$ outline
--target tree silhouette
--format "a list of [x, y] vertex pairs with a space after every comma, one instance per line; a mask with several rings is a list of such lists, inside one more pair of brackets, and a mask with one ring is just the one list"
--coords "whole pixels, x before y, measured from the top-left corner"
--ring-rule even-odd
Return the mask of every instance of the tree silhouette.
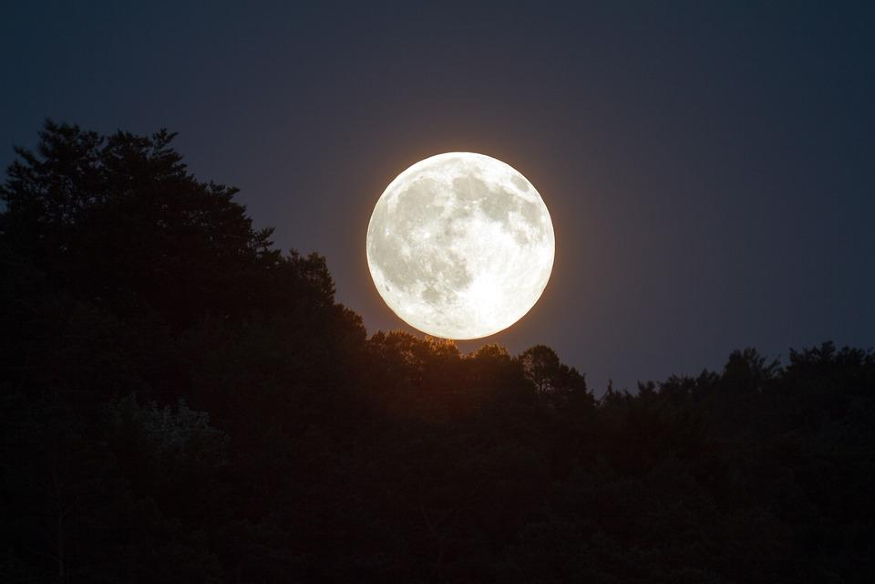
[[542, 344], [514, 356], [494, 343], [464, 355], [454, 343], [398, 331], [366, 334], [358, 315], [334, 301], [334, 283], [322, 256], [275, 250], [269, 229], [255, 229], [232, 188], [199, 181], [189, 172], [166, 131], [146, 137], [120, 132], [107, 136], [47, 121], [34, 153], [20, 148], [0, 192], [7, 206], [0, 218], [0, 582], [751, 582], [870, 582], [875, 574], [875, 510], [870, 488], [875, 468], [875, 352], [826, 344], [791, 352], [785, 364], [748, 349], [731, 353], [723, 370], [639, 383], [636, 394], [611, 387], [597, 402], [580, 374]]

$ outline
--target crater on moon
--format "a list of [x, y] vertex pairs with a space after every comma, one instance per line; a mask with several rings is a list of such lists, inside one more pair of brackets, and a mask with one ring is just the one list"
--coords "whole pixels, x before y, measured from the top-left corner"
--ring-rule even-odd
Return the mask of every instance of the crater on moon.
[[511, 325], [527, 313], [539, 298], [549, 280], [555, 253], [554, 233], [548, 210], [536, 189], [522, 174], [503, 162], [481, 154], [454, 152], [431, 157], [415, 164], [399, 175], [386, 189], [378, 201], [371, 217], [367, 237], [368, 265], [378, 291], [389, 306], [403, 321], [428, 334], [449, 339], [471, 339], [491, 335]]

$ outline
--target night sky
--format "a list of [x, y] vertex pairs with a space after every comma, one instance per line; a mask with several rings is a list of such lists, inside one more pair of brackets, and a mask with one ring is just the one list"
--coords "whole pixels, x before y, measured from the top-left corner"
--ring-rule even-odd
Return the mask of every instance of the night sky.
[[377, 295], [365, 262], [365, 235], [371, 210], [385, 186], [412, 162], [444, 151], [476, 151], [501, 159], [524, 173], [540, 191], [554, 219], [558, 255], [551, 280], [536, 308], [506, 332], [460, 346], [466, 350], [497, 341], [515, 353], [540, 342], [552, 346], [564, 361], [584, 371], [598, 395], [611, 377], [616, 387], [634, 388], [636, 381], [721, 367], [731, 349], [753, 346], [774, 357], [830, 339], [867, 348], [875, 342], [875, 14], [872, 3], [608, 2], [564, 10], [539, 1], [519, 10], [514, 2], [478, 9], [463, 3], [331, 6], [302, 8], [293, 3], [162, 3], [34, 2], [5, 3], [0, 18], [0, 165], [12, 161], [12, 144], [32, 146], [44, 117], [107, 133], [120, 128], [146, 134], [163, 127], [180, 133], [176, 144], [198, 177], [236, 186], [257, 226], [275, 225], [278, 246], [323, 254], [335, 279], [338, 299], [362, 315], [369, 331], [404, 327]]

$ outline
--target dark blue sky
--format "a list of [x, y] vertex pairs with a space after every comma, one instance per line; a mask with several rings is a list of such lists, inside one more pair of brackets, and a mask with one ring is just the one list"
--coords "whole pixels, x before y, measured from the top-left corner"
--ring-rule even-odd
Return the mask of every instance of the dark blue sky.
[[12, 144], [32, 145], [45, 116], [105, 132], [120, 128], [145, 133], [164, 127], [179, 132], [177, 145], [199, 177], [237, 186], [257, 226], [275, 225], [278, 245], [326, 255], [341, 301], [363, 315], [370, 332], [403, 326], [377, 296], [365, 264], [364, 239], [371, 208], [388, 182], [414, 161], [448, 150], [479, 151], [510, 163], [537, 185], [554, 218], [558, 256], [550, 284], [534, 310], [510, 330], [462, 349], [495, 340], [518, 352], [538, 342], [553, 346], [564, 360], [586, 372], [599, 394], [610, 376], [618, 386], [721, 366], [730, 350], [752, 345], [773, 356], [828, 339], [871, 348], [875, 337], [875, 4], [822, 2], [604, 2], [563, 9], [541, 2], [475, 8], [467, 3], [325, 6], [302, 9], [293, 3], [124, 3], [31, 1], [4, 4], [0, 21], [0, 165], [12, 160]]

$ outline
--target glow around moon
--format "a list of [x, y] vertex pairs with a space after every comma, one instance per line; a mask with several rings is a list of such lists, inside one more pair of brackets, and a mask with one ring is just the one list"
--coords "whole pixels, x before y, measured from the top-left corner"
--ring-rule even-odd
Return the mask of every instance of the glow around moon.
[[386, 189], [375, 206], [367, 232], [367, 260], [376, 288], [389, 307], [403, 320], [417, 329], [433, 336], [452, 339], [472, 339], [490, 335], [509, 327], [527, 313], [538, 300], [549, 280], [555, 255], [554, 231], [548, 210], [537, 190], [521, 173], [499, 160], [477, 153], [455, 152], [437, 155], [416, 163], [398, 176]]

